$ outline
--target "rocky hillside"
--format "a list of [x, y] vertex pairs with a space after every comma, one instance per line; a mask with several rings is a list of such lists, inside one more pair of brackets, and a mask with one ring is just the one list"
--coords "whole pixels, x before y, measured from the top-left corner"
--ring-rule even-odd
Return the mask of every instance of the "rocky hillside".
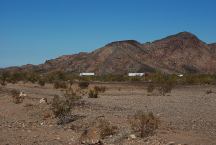
[[61, 70], [61, 71], [78, 73], [79, 72], [94, 72], [98, 74], [124, 74], [128, 72], [153, 72], [158, 70], [169, 73], [216, 73], [216, 44], [207, 44], [192, 34], [187, 32], [182, 32], [175, 35], [170, 36], [160, 40], [155, 41], [150, 43], [146, 43], [142, 44], [136, 41], [132, 40], [121, 41], [113, 42], [107, 45], [92, 52], [88, 53], [81, 53], [72, 55], [68, 55], [62, 56], [58, 58], [46, 61], [45, 63], [37, 66], [31, 65], [26, 65], [19, 68], [15, 67], [9, 69], [20, 70], [33, 70], [41, 72], [47, 72]]

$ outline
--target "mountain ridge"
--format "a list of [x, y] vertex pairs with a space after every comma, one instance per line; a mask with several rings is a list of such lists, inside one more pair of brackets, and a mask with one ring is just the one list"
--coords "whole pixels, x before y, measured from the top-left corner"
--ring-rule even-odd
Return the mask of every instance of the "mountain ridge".
[[[44, 73], [55, 71], [60, 71], [76, 73], [83, 72], [94, 72], [99, 75], [108, 74], [125, 74], [129, 72], [150, 72], [161, 71], [167, 73], [216, 73], [216, 43], [208, 44], [199, 39], [197, 36], [189, 32], [181, 32], [176, 34], [151, 42], [143, 44], [135, 40], [127, 40], [111, 42], [106, 45], [91, 52], [83, 52], [76, 54], [68, 55], [64, 55], [59, 57], [55, 59], [48, 60], [44, 63], [39, 65], [26, 65], [12, 69], [22, 71], [30, 70], [39, 72]], [[7, 70], [12, 68], [6, 68]]]

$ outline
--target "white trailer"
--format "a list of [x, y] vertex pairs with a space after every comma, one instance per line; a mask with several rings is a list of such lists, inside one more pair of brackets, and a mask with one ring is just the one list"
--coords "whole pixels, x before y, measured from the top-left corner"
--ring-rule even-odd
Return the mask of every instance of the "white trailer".
[[80, 73], [80, 76], [95, 76], [95, 73]]
[[129, 78], [130, 77], [134, 77], [138, 76], [141, 77], [145, 75], [145, 73], [128, 73]]

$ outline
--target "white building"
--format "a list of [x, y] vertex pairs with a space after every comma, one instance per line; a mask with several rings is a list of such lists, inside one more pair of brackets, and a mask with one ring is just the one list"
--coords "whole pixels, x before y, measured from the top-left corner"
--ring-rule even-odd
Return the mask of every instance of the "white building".
[[80, 73], [80, 76], [95, 76], [95, 73]]
[[128, 76], [131, 77], [139, 76], [140, 77], [145, 75], [145, 73], [128, 73]]

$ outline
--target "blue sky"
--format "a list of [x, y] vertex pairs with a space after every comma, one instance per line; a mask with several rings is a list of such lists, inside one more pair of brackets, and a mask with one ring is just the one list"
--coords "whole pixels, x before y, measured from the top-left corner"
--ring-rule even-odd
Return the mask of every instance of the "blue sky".
[[183, 31], [188, 31], [196, 34], [199, 38], [208, 43], [216, 42], [216, 0], [0, 0], [0, 67], [28, 64], [36, 64], [43, 63], [46, 59], [50, 59], [65, 54], [71, 54], [83, 51], [89, 52], [110, 42], [118, 40], [133, 39], [137, 40], [141, 42], [151, 41], [162, 38], [168, 35], [177, 33]]

